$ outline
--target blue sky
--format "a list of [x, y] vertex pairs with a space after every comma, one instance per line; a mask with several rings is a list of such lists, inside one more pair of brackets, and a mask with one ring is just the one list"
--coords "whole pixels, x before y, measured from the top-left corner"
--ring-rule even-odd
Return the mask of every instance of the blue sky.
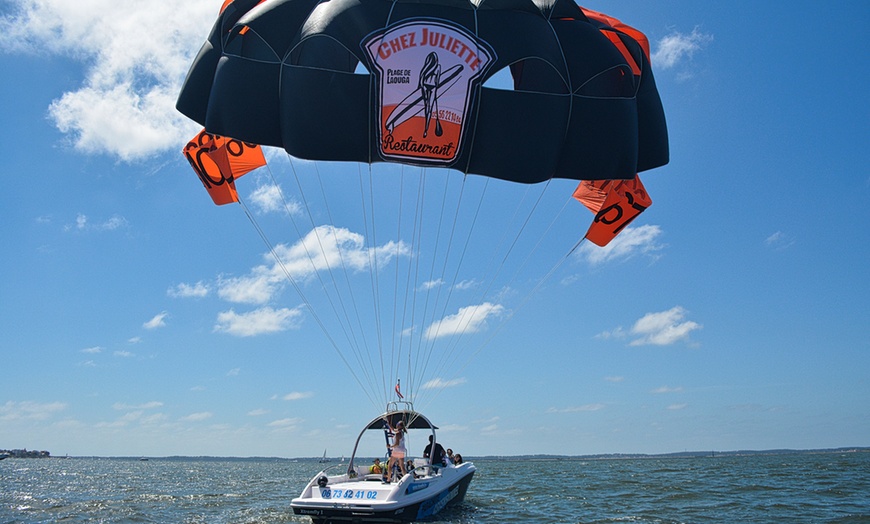
[[[290, 457], [348, 453], [360, 427], [381, 410], [396, 377], [435, 423], [445, 443], [466, 455], [546, 453], [569, 454], [870, 446], [870, 235], [867, 228], [870, 174], [863, 157], [870, 142], [870, 112], [862, 87], [868, 84], [868, 51], [859, 29], [870, 22], [865, 2], [836, 2], [821, 13], [815, 3], [588, 2], [585, 6], [611, 14], [647, 33], [652, 43], [654, 69], [670, 127], [671, 164], [642, 175], [655, 204], [606, 250], [584, 245], [565, 259], [592, 219], [579, 204], [564, 206], [574, 183], [551, 183], [514, 260], [486, 273], [503, 229], [517, 231], [511, 207], [525, 196], [525, 189], [494, 184], [459, 277], [445, 280], [406, 274], [422, 256], [409, 233], [397, 233], [397, 198], [385, 197], [376, 238], [366, 234], [353, 207], [360, 202], [357, 166], [290, 161], [282, 151], [269, 151], [269, 166], [237, 182], [254, 220], [288, 261], [312, 225], [334, 225], [349, 255], [379, 246], [384, 290], [380, 336], [418, 349], [429, 347], [425, 331], [438, 322], [450, 336], [438, 336], [428, 364], [414, 372], [375, 369], [369, 377], [345, 342], [331, 343], [324, 333], [337, 334], [320, 280], [303, 268], [290, 269], [305, 299], [288, 283], [241, 206], [215, 207], [179, 152], [198, 127], [173, 110], [181, 79], [214, 20], [220, 1], [121, 3], [104, 0], [1, 0], [0, 61], [4, 153], [0, 280], [0, 448], [44, 448], [58, 455], [270, 455]], [[404, 319], [404, 295], [387, 291], [389, 281], [409, 284], [422, 304], [429, 288], [451, 293], [448, 308]], [[380, 359], [369, 306], [351, 318], [370, 343], [361, 346], [363, 362]], [[403, 179], [411, 196], [419, 174], [379, 164], [374, 179], [394, 188]], [[371, 272], [351, 270], [334, 280], [365, 292]], [[472, 321], [451, 329], [449, 320], [474, 305]], [[331, 207], [317, 202], [319, 172]], [[295, 170], [314, 211], [304, 212]], [[289, 207], [276, 209], [276, 181]], [[306, 299], [327, 326], [322, 330], [305, 305]]]

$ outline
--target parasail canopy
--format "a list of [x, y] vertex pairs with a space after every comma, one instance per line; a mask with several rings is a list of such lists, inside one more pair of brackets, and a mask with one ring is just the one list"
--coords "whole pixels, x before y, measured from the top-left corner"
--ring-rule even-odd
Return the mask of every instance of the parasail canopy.
[[[443, 167], [517, 182], [532, 183], [557, 178], [585, 180], [632, 179], [636, 173], [668, 163], [668, 142], [664, 114], [649, 63], [648, 43], [642, 33], [609, 16], [583, 9], [571, 1], [488, 0], [480, 3], [457, 0], [394, 1], [380, 0], [237, 0], [225, 4], [209, 37], [193, 63], [177, 103], [178, 109], [213, 133], [263, 145], [279, 146], [298, 159], [369, 162], [394, 162]], [[483, 84], [502, 69], [511, 72], [513, 89], [493, 89]]]

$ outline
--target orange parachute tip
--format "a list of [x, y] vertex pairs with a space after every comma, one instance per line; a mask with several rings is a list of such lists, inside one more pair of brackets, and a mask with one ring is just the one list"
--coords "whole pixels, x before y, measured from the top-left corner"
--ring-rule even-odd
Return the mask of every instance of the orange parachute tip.
[[638, 216], [651, 205], [652, 201], [637, 174], [633, 180], [622, 180], [582, 181], [572, 196], [596, 214], [585, 236], [587, 240], [601, 247], [605, 246], [611, 241]]
[[259, 145], [211, 134], [204, 129], [190, 140], [183, 150], [183, 154], [216, 205], [223, 205], [239, 201], [235, 180], [254, 169], [266, 164], [265, 158]]

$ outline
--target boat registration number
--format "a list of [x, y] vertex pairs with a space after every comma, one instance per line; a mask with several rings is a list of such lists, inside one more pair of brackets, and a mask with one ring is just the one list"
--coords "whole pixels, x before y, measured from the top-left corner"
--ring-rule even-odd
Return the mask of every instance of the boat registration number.
[[360, 500], [372, 500], [377, 499], [378, 491], [376, 490], [365, 490], [343, 489], [338, 489], [322, 488], [320, 491], [321, 497], [324, 499]]

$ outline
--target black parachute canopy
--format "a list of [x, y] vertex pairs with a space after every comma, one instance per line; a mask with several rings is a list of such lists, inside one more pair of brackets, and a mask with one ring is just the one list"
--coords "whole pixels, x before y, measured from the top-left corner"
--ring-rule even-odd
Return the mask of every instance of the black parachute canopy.
[[[588, 180], [633, 178], [636, 173], [668, 163], [668, 141], [664, 113], [647, 56], [634, 31], [622, 31], [604, 15], [597, 18], [570, 1], [488, 0], [474, 3], [463, 0], [237, 0], [226, 4], [190, 70], [177, 103], [179, 111], [203, 125], [209, 132], [254, 143], [281, 147], [294, 156], [307, 159], [370, 162], [385, 161], [452, 168], [466, 172], [529, 184], [554, 178]], [[512, 90], [483, 87], [488, 78], [507, 68], [513, 80]]]

